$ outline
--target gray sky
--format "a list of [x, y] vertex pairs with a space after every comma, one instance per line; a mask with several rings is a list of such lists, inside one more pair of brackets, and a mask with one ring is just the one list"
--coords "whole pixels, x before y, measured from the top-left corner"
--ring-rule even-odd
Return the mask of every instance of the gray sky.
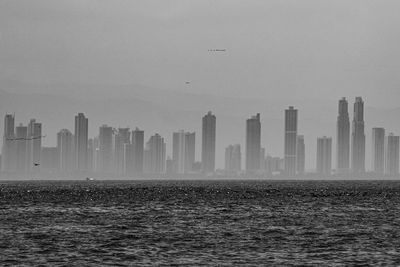
[[[399, 99], [400, 42], [400, 2], [396, 0], [301, 0], [257, 0], [173, 0], [145, 0], [141, 1], [125, 0], [1, 0], [0, 5], [0, 85], [4, 90], [9, 81], [17, 80], [38, 83], [51, 83], [140, 84], [162, 89], [243, 97], [254, 96], [258, 98], [291, 98], [295, 100], [305, 98], [319, 98], [362, 95], [374, 106], [396, 106]], [[227, 52], [209, 52], [208, 49], [227, 49]], [[184, 81], [191, 81], [189, 86]]]

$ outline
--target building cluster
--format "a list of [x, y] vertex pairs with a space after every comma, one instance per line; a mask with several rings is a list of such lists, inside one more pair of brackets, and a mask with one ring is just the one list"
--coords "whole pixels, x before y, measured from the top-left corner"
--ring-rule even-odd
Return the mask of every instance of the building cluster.
[[[216, 132], [216, 116], [209, 111], [202, 119], [201, 161], [196, 162], [196, 133], [182, 130], [172, 133], [172, 157], [167, 157], [165, 139], [157, 133], [149, 137], [145, 144], [144, 130], [124, 128], [117, 129], [107, 125], [100, 125], [98, 135], [89, 139], [88, 130], [88, 118], [82, 113], [76, 114], [74, 133], [67, 129], [61, 129], [57, 134], [57, 147], [42, 147], [42, 124], [32, 118], [26, 126], [20, 124], [15, 127], [15, 115], [5, 114], [3, 141], [1, 160], [1, 172], [8, 174], [52, 173], [63, 174], [96, 174], [115, 175], [119, 177], [139, 177], [146, 174], [156, 175], [196, 175], [263, 176], [283, 175], [289, 177], [310, 175], [312, 172], [306, 172], [305, 165], [306, 148], [304, 135], [298, 134], [298, 110], [291, 106], [284, 113], [284, 139], [283, 158], [266, 155], [265, 149], [261, 145], [261, 122], [259, 113], [246, 120], [246, 132], [244, 169], [242, 169], [242, 152], [240, 144], [229, 145], [225, 150], [225, 170], [216, 170], [215, 164]], [[358, 176], [366, 173], [365, 154], [366, 139], [364, 125], [364, 103], [361, 97], [356, 97], [353, 112], [353, 119], [351, 125], [347, 99], [343, 98], [339, 100], [338, 109], [336, 141], [336, 170], [332, 165], [332, 137], [325, 136], [317, 138], [316, 165], [314, 173], [320, 176], [343, 175], [351, 175]], [[384, 128], [372, 128], [372, 173], [390, 176], [399, 176], [399, 137], [391, 133], [386, 136]]]

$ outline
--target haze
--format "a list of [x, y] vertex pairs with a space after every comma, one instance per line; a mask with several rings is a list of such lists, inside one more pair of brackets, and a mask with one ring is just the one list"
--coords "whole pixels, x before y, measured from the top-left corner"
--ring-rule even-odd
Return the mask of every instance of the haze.
[[169, 147], [172, 131], [182, 129], [195, 130], [200, 141], [200, 118], [209, 110], [215, 111], [217, 118], [217, 166], [222, 167], [224, 147], [231, 143], [244, 143], [244, 120], [257, 112], [261, 112], [262, 124], [262, 143], [271, 154], [281, 155], [283, 150], [283, 109], [292, 104], [299, 109], [299, 133], [305, 133], [307, 149], [307, 166], [314, 166], [316, 136], [327, 135], [334, 137], [338, 98], [347, 96], [351, 106], [355, 96], [362, 96], [368, 108], [366, 112], [366, 140], [370, 140], [370, 129], [375, 126], [388, 127], [388, 131], [400, 132], [400, 127], [395, 122], [399, 114], [400, 86], [400, 18], [398, 14], [400, 2], [395, 0], [367, 0], [341, 1], [301, 0], [259, 1], [215, 0], [149, 1], [115, 0], [111, 1], [79, 0], [58, 1], [50, 0], [2, 0], [0, 4], [0, 88], [3, 92], [0, 110], [3, 117], [5, 112], [16, 112], [17, 122], [26, 123], [29, 117], [35, 117], [44, 123], [44, 132], [49, 136], [43, 144], [54, 145], [56, 131], [66, 127], [72, 129], [73, 115], [84, 111], [90, 119], [90, 136], [97, 135], [99, 126], [104, 123], [116, 126], [140, 126], [149, 135], [156, 131], [165, 135]]

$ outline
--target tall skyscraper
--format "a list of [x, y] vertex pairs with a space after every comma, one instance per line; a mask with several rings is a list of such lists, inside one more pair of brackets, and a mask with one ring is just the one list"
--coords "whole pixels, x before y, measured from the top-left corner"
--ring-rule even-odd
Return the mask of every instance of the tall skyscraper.
[[305, 170], [305, 147], [304, 136], [302, 135], [298, 135], [297, 138], [297, 173], [300, 174], [304, 174]]
[[258, 112], [256, 115], [246, 120], [246, 171], [256, 171], [260, 170], [260, 160], [261, 138], [261, 128], [260, 115]]
[[195, 162], [195, 132], [189, 133], [191, 132], [187, 132], [186, 134], [185, 132], [185, 168], [184, 172], [187, 173], [188, 173], [193, 171], [193, 165]]
[[182, 129], [181, 131], [173, 133], [173, 151], [172, 155], [173, 165], [173, 172], [176, 173], [184, 173], [185, 169], [185, 133]]
[[138, 174], [143, 173], [144, 159], [144, 131], [140, 130], [137, 127], [132, 133], [132, 143], [134, 152], [133, 165], [133, 169], [135, 174]]
[[99, 129], [99, 161], [97, 165], [97, 170], [98, 172], [107, 173], [111, 173], [114, 171], [113, 158], [114, 160], [113, 147], [113, 132], [114, 134], [113, 128], [106, 125], [102, 125]]
[[285, 127], [284, 150], [284, 157], [285, 165], [284, 170], [286, 175], [291, 176], [296, 175], [296, 168], [297, 144], [297, 118], [298, 113], [296, 108], [295, 110], [293, 106], [291, 106], [285, 110]]
[[382, 174], [384, 173], [385, 167], [385, 129], [383, 128], [373, 128], [372, 131], [372, 169], [375, 173]]
[[163, 138], [158, 134], [154, 134], [156, 135], [151, 136], [149, 140], [146, 144], [146, 148], [144, 152], [144, 162], [145, 172], [148, 173], [160, 174], [165, 172], [166, 162], [166, 145]]
[[203, 172], [208, 173], [215, 171], [215, 158], [216, 136], [216, 116], [209, 111], [202, 119], [202, 168]]
[[364, 103], [361, 97], [356, 97], [354, 105], [354, 113], [352, 133], [352, 169], [353, 173], [365, 173], [365, 144], [364, 121]]
[[225, 169], [226, 171], [237, 172], [241, 170], [241, 152], [240, 145], [238, 144], [234, 145], [229, 145], [225, 150]]
[[344, 96], [339, 102], [338, 108], [337, 127], [337, 152], [336, 150], [337, 172], [340, 173], [348, 173], [350, 169], [350, 123], [348, 109], [348, 102]]
[[24, 172], [28, 171], [28, 162], [27, 147], [28, 143], [27, 136], [27, 126], [24, 126], [21, 124], [15, 128], [16, 136], [15, 142], [16, 144], [16, 170], [19, 172]]
[[27, 135], [28, 141], [27, 147], [28, 165], [28, 170], [31, 172], [36, 172], [40, 171], [41, 164], [42, 144], [42, 124], [37, 122], [36, 121], [35, 119], [31, 119], [28, 125], [28, 131]]
[[74, 152], [74, 138], [72, 134], [69, 130], [66, 129], [62, 129], [57, 135], [57, 150], [58, 154], [59, 170], [62, 172], [70, 172], [74, 170], [75, 169]]
[[75, 148], [75, 166], [77, 171], [86, 171], [87, 169], [87, 162], [88, 154], [87, 156], [88, 148], [88, 120], [83, 113], [79, 113], [75, 118], [75, 133], [74, 138], [75, 138], [74, 142]]
[[386, 147], [386, 163], [385, 174], [391, 176], [397, 176], [399, 173], [399, 136], [395, 136], [393, 135], [395, 134], [391, 133], [387, 136]]
[[14, 138], [15, 140], [15, 118], [13, 114], [6, 114], [4, 120], [4, 127], [3, 140], [2, 153], [1, 162], [2, 160], [1, 168], [2, 166], [2, 171], [7, 172], [11, 172], [15, 170], [16, 168], [16, 159], [15, 146], [16, 144]]
[[317, 173], [325, 175], [331, 175], [332, 167], [331, 168], [332, 160], [332, 138], [330, 138], [323, 136], [325, 137], [319, 138], [317, 140], [317, 168], [316, 166]]
[[124, 145], [126, 144], [130, 144], [130, 129], [128, 128], [118, 128], [118, 130], [115, 136], [115, 144], [114, 148], [115, 148], [114, 154], [115, 158], [115, 164], [116, 174], [123, 175], [124, 173], [124, 161], [125, 163], [124, 154]]
[[188, 173], [192, 171], [192, 168], [195, 161], [195, 133], [185, 132], [183, 130], [173, 133], [173, 149], [172, 168], [172, 172], [179, 173]]

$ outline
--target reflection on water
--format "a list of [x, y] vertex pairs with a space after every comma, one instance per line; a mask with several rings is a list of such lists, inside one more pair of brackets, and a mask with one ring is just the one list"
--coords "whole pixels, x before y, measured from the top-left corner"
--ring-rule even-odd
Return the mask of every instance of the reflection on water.
[[176, 264], [209, 265], [299, 265], [396, 265], [400, 264], [400, 182], [320, 182], [202, 181], [149, 181], [145, 182], [4, 182], [0, 184], [0, 265], [45, 265], [49, 266], [66, 265], [113, 265], [167, 265]]

